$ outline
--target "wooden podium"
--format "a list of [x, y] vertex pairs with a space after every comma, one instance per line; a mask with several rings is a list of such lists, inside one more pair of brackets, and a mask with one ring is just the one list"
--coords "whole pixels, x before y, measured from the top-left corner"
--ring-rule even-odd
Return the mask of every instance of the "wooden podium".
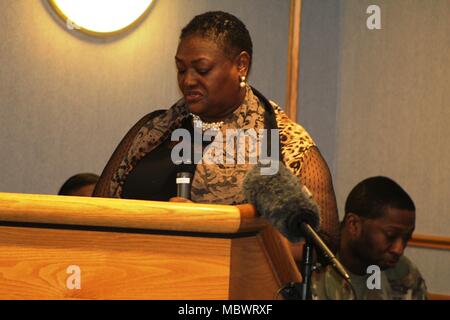
[[276, 292], [285, 284], [292, 281], [299, 282], [301, 278], [287, 244], [263, 219], [257, 217], [251, 205], [233, 206], [77, 197], [0, 193], [0, 299], [211, 299], [282, 299]]

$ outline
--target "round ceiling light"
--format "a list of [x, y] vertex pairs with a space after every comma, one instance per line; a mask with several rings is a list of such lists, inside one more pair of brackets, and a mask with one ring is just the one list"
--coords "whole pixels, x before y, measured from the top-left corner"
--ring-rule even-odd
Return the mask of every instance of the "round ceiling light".
[[97, 35], [103, 35], [114, 34], [128, 29], [140, 20], [148, 11], [153, 0], [48, 0], [50, 4], [55, 10], [64, 20], [68, 29], [78, 29], [84, 32]]

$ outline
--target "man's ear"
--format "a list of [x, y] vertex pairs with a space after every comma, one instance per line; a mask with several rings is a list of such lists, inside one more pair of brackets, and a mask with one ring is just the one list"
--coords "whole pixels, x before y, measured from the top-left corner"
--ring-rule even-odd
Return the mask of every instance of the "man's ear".
[[239, 74], [239, 76], [243, 76], [247, 77], [249, 72], [250, 62], [250, 56], [246, 51], [242, 51], [236, 58], [236, 62]]
[[359, 237], [362, 231], [362, 218], [359, 216], [353, 213], [350, 212], [346, 214], [345, 221], [345, 228], [346, 228], [349, 235], [354, 239]]

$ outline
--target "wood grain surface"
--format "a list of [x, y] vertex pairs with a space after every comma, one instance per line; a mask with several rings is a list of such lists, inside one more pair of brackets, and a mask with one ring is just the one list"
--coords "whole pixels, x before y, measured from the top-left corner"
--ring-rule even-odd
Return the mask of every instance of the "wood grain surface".
[[45, 195], [5, 193], [0, 193], [0, 221], [29, 222], [39, 223], [113, 227], [135, 228], [194, 232], [227, 233], [247, 232], [262, 229], [267, 223], [260, 218], [256, 218], [255, 209], [250, 205], [240, 206], [245, 213], [241, 216], [239, 207], [224, 205], [212, 205], [192, 203], [181, 203], [150, 201], [115, 199]]
[[[0, 226], [0, 299], [185, 299], [277, 299], [276, 293], [284, 281], [297, 281], [298, 277], [285, 277], [290, 272], [283, 270], [293, 266], [284, 263], [288, 260], [275, 261], [284, 255], [289, 255], [288, 249], [284, 247], [267, 248], [260, 235], [232, 238], [213, 238], [149, 234], [121, 233], [96, 231], [55, 229]], [[71, 289], [67, 283], [72, 274], [67, 272], [70, 266], [78, 266], [80, 270], [80, 289]]]
[[[226, 239], [119, 233], [90, 231], [60, 230], [32, 228], [0, 227], [0, 299], [227, 299], [229, 285], [230, 239]], [[81, 289], [69, 289], [66, 282], [71, 274], [67, 274], [67, 268], [72, 265], [79, 266], [81, 273]]]
[[298, 94], [299, 82], [299, 70], [301, 27], [301, 14], [302, 0], [291, 0], [290, 7], [290, 21], [289, 38], [288, 57], [287, 80], [287, 89], [286, 108], [285, 106], [286, 113], [291, 120], [296, 121], [297, 117]]

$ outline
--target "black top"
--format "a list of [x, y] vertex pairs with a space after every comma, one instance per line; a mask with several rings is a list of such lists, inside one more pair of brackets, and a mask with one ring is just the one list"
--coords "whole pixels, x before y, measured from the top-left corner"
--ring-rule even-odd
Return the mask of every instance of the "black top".
[[[125, 180], [122, 192], [122, 198], [131, 199], [162, 201], [167, 201], [172, 197], [177, 196], [176, 178], [177, 172], [186, 171], [184, 166], [178, 166], [173, 163], [171, 159], [171, 151], [177, 142], [172, 142], [169, 136], [166, 140], [140, 160]], [[256, 89], [252, 88], [253, 92], [262, 103], [265, 109], [264, 120], [266, 129], [276, 129], [277, 127], [275, 115], [269, 101], [260, 93]], [[192, 136], [191, 145], [193, 146], [194, 129], [192, 123], [192, 117], [188, 116], [183, 122], [181, 127], [188, 130]], [[203, 150], [210, 142], [203, 142], [202, 147], [196, 150]], [[195, 164], [189, 168], [189, 171], [195, 172]], [[270, 145], [271, 142], [269, 138], [268, 143], [268, 150], [271, 150]], [[283, 159], [281, 155], [281, 148], [279, 159]], [[194, 154], [194, 148], [191, 153]]]
[[[172, 148], [178, 143], [171, 141], [170, 135], [166, 140], [149, 153], [143, 158], [139, 162], [129, 174], [123, 186], [122, 198], [129, 199], [149, 200], [158, 201], [167, 201], [171, 198], [177, 196], [176, 176], [178, 172], [186, 171], [195, 172], [195, 165], [188, 166], [184, 165], [177, 165], [172, 161], [171, 156]], [[193, 146], [194, 129], [192, 123], [192, 117], [188, 117], [183, 122], [181, 128], [188, 130], [191, 136], [191, 145]], [[202, 149], [206, 147], [210, 142], [203, 142]], [[195, 154], [193, 148], [191, 154]]]
[[128, 199], [154, 200], [157, 201], [167, 201], [172, 197], [176, 196], [177, 191], [175, 182], [176, 176], [176, 166], [171, 160], [170, 137], [158, 146], [151, 152], [144, 157], [129, 174], [124, 184], [123, 189], [122, 197]]

